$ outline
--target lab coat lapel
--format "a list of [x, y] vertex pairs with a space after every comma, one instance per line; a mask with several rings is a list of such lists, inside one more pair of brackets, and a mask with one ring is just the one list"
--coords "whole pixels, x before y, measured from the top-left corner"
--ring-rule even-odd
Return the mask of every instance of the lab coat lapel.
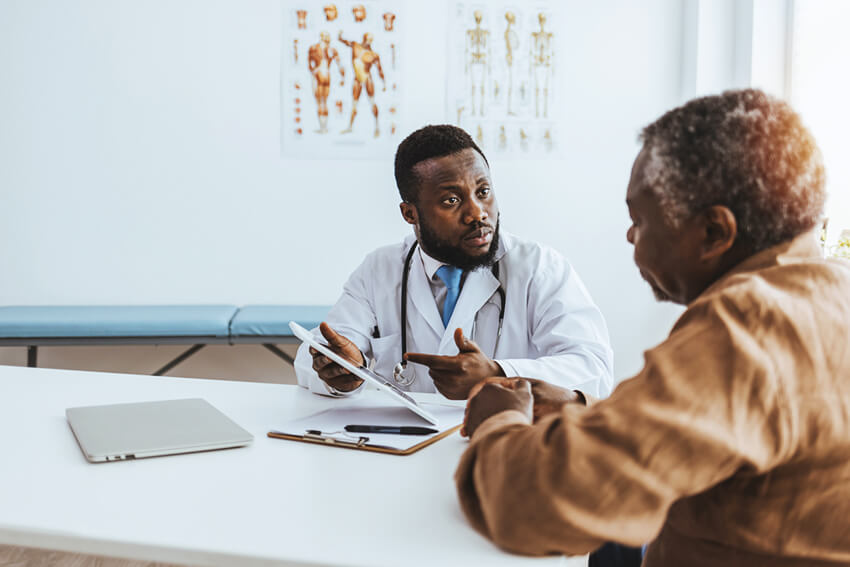
[[467, 274], [457, 303], [441, 340], [440, 349], [441, 353], [457, 351], [453, 336], [454, 330], [459, 327], [463, 328], [467, 338], [470, 338], [473, 322], [478, 312], [499, 287], [499, 283], [489, 268], [480, 268]]
[[[414, 307], [425, 320], [434, 332], [437, 338], [441, 337], [444, 332], [444, 326], [432, 292], [423, 268], [420, 258], [416, 255], [413, 259], [411, 265], [408, 282], [409, 287], [408, 296]], [[416, 334], [417, 325], [411, 325], [410, 329]]]

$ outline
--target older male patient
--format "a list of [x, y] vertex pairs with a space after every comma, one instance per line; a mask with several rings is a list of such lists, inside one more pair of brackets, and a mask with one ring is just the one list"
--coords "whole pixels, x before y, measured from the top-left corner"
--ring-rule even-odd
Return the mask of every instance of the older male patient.
[[[612, 357], [605, 321], [572, 266], [555, 250], [501, 231], [495, 188], [485, 155], [466, 132], [449, 124], [420, 128], [401, 142], [396, 153], [395, 176], [401, 198], [400, 213], [413, 231], [404, 241], [371, 252], [345, 283], [343, 293], [320, 329], [333, 348], [359, 364], [370, 362], [378, 373], [410, 392], [439, 392], [451, 399], [465, 399], [474, 383], [494, 374], [509, 376], [533, 375], [567, 386], [607, 396], [612, 384]], [[299, 383], [317, 393], [343, 395], [360, 389], [362, 381], [317, 352], [311, 353], [302, 345], [295, 362]]]
[[635, 546], [650, 541], [643, 566], [850, 566], [850, 264], [823, 259], [813, 232], [824, 206], [824, 169], [815, 141], [788, 105], [757, 90], [741, 90], [695, 100], [669, 112], [642, 131], [643, 146], [633, 166], [626, 199], [632, 222], [627, 233], [638, 268], [658, 298], [688, 306], [664, 342], [646, 353], [644, 369], [599, 403], [580, 395], [572, 402], [552, 402], [551, 395], [522, 379], [478, 385], [471, 394], [465, 427], [472, 440], [455, 475], [463, 511], [476, 528], [505, 548], [527, 554], [586, 553], [608, 540]]

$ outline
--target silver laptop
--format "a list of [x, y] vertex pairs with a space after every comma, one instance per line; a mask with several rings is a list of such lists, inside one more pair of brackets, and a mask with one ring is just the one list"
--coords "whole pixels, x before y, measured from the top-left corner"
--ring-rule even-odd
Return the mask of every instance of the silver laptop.
[[67, 420], [87, 460], [91, 462], [117, 461], [245, 446], [253, 442], [253, 436], [203, 399], [196, 398], [172, 400], [70, 408], [66, 409]]

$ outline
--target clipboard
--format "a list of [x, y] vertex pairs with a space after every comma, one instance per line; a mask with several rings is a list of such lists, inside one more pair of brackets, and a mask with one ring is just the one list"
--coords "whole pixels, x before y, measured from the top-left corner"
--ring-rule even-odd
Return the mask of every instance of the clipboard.
[[345, 424], [402, 425], [418, 425], [422, 423], [404, 408], [382, 406], [371, 408], [357, 407], [329, 409], [293, 421], [267, 433], [267, 437], [316, 444], [327, 446], [397, 455], [410, 455], [446, 437], [460, 429], [463, 416], [463, 407], [436, 406], [431, 410], [440, 420], [441, 425], [436, 426], [437, 433], [426, 435], [354, 434], [344, 431]]

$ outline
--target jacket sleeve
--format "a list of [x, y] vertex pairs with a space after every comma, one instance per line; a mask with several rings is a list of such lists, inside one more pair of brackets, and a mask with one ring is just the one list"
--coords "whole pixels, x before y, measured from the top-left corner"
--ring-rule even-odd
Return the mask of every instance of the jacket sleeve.
[[461, 506], [472, 525], [502, 548], [535, 556], [550, 553], [585, 554], [609, 540], [637, 546], [652, 540], [660, 530], [674, 501], [707, 490], [743, 468], [760, 474], [793, 453], [792, 428], [786, 413], [776, 409], [787, 396], [770, 376], [771, 364], [733, 317], [723, 316], [684, 325], [656, 349], [646, 353], [646, 365], [639, 375], [620, 384], [610, 397], [587, 407], [573, 405], [530, 426], [511, 411], [492, 416], [479, 427], [461, 459], [455, 478]]
[[566, 388], [579, 390], [597, 397], [607, 397], [613, 386], [613, 354], [605, 321], [578, 275], [564, 258], [550, 251], [542, 257], [538, 271], [531, 280], [528, 295], [528, 316], [529, 340], [541, 354], [538, 358], [496, 360], [507, 376], [522, 376], [538, 378]]
[[[376, 325], [376, 311], [373, 303], [370, 283], [373, 270], [371, 266], [371, 254], [351, 275], [345, 284], [342, 295], [328, 313], [326, 322], [339, 333], [355, 343], [367, 360], [371, 357], [371, 349], [370, 336]], [[294, 364], [298, 384], [317, 394], [334, 395], [312, 368], [312, 360], [308, 346], [302, 343], [298, 348]], [[359, 391], [362, 387], [350, 393], [336, 394], [336, 396], [347, 396]], [[319, 337], [320, 331], [316, 328], [311, 331]]]

